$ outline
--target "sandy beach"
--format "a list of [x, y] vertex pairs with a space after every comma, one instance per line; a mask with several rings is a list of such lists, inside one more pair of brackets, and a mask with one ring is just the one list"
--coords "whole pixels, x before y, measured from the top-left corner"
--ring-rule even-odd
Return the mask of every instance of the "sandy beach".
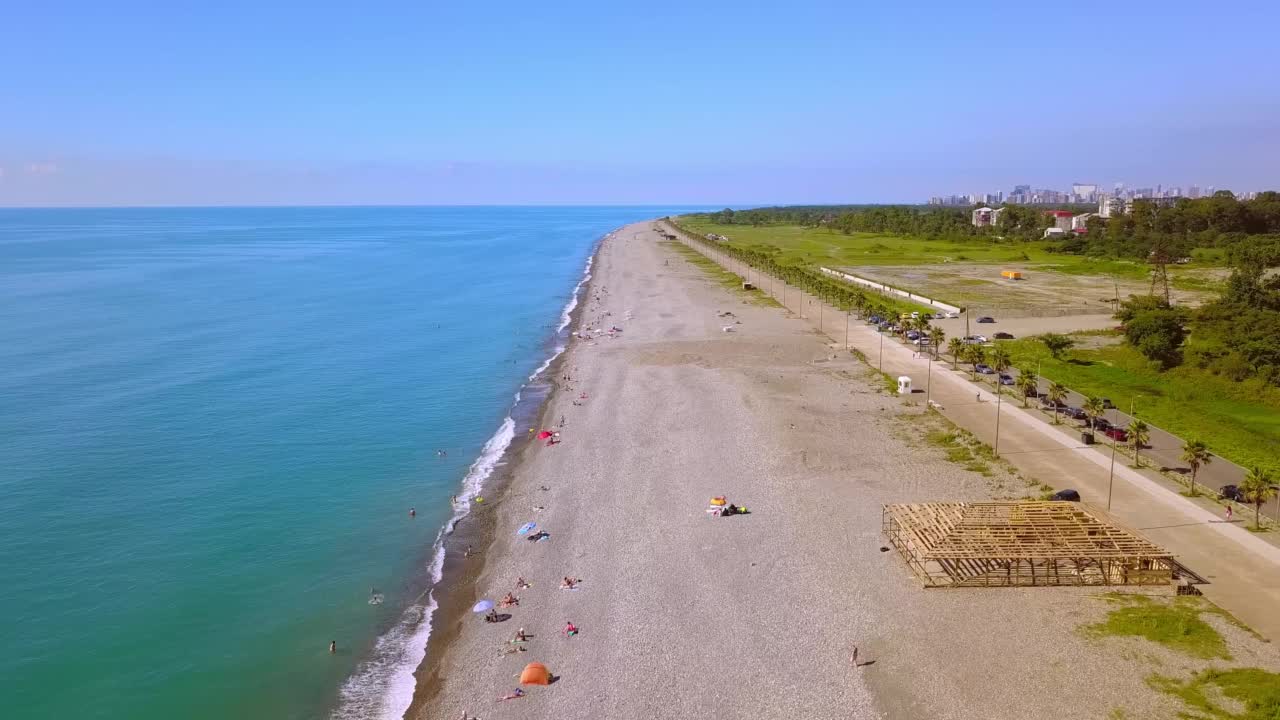
[[[602, 244], [575, 331], [620, 326], [620, 333], [575, 341], [558, 364], [557, 387], [543, 411], [543, 426], [561, 432], [560, 444], [529, 443], [510, 461], [506, 489], [476, 508], [476, 521], [492, 528], [492, 544], [459, 561], [466, 566], [450, 607], [441, 610], [410, 718], [733, 718], [1100, 718], [1121, 707], [1128, 717], [1172, 717], [1178, 706], [1144, 685], [1154, 659], [1167, 674], [1203, 667], [1139, 639], [1088, 640], [1077, 628], [1107, 613], [1096, 589], [924, 590], [881, 534], [882, 503], [992, 498], [994, 483], [1017, 483], [965, 470], [919, 439], [927, 427], [919, 412], [885, 393], [881, 379], [788, 312], [718, 286], [643, 223], [623, 228]], [[482, 597], [497, 601], [511, 591], [520, 601], [505, 622], [487, 623], [464, 610]], [[1245, 632], [1215, 618], [1212, 623], [1234, 644], [1238, 661], [1272, 664], [1270, 651], [1253, 647]], [[520, 699], [496, 702], [516, 687], [523, 666], [542, 661], [560, 679], [549, 687], [526, 686]], [[715, 494], [750, 508], [745, 516], [711, 517], [704, 511]], [[530, 521], [550, 537], [532, 543], [516, 531]], [[531, 638], [520, 653], [508, 642], [521, 627]], [[576, 590], [559, 589], [564, 576], [582, 579]], [[580, 630], [573, 638], [561, 634], [568, 621]]]

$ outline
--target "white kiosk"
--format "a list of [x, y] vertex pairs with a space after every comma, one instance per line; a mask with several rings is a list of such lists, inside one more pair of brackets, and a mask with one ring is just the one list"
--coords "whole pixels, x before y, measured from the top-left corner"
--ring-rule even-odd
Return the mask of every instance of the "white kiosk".
[[912, 379], [908, 376], [900, 376], [897, 378], [898, 394], [903, 395], [910, 395], [912, 392]]

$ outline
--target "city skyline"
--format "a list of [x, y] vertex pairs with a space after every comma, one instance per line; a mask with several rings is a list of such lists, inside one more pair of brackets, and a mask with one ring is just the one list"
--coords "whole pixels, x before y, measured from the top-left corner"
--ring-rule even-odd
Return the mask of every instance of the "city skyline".
[[1124, 182], [1116, 182], [1109, 185], [1097, 183], [1072, 183], [1070, 191], [1035, 187], [1029, 184], [1014, 185], [1011, 191], [954, 194], [943, 196], [929, 196], [928, 205], [958, 206], [980, 204], [1086, 204], [1095, 203], [1105, 198], [1117, 198], [1121, 200], [1150, 199], [1164, 199], [1212, 197], [1218, 190], [1228, 190], [1239, 200], [1249, 200], [1270, 188], [1243, 190], [1210, 185], [1188, 184], [1182, 185], [1157, 183], [1153, 185], [1130, 185]]

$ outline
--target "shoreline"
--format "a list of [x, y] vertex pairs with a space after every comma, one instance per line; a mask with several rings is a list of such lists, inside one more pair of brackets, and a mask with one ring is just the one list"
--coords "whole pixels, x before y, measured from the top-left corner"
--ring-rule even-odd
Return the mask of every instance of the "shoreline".
[[[617, 227], [595, 240], [585, 261], [583, 274], [560, 313], [561, 320], [548, 340], [548, 355], [517, 391], [509, 411], [460, 482], [462, 486], [454, 504], [456, 513], [445, 522], [425, 556], [430, 561], [437, 577], [429, 578], [421, 595], [404, 610], [407, 614], [422, 600], [422, 616], [406, 651], [410, 651], [419, 633], [425, 646], [421, 660], [406, 672], [415, 682], [407, 704], [402, 711], [389, 706], [393, 698], [384, 696], [381, 718], [411, 717], [433, 693], [433, 660], [447, 650], [461, 619], [472, 604], [464, 599], [474, 592], [475, 581], [484, 571], [486, 551], [494, 539], [495, 509], [499, 507], [526, 450], [535, 443], [524, 427], [542, 427], [551, 402], [560, 385], [555, 376], [574, 344], [572, 330], [587, 304], [581, 301], [584, 293], [589, 292], [595, 258], [603, 244], [618, 231]], [[509, 424], [511, 435], [504, 446], [492, 459], [492, 467], [469, 488], [466, 481], [485, 459], [490, 444], [500, 438]], [[480, 562], [469, 562], [465, 555], [467, 548], [479, 548]], [[339, 704], [330, 715], [340, 719], [341, 698], [349, 678], [339, 690]], [[394, 624], [379, 634], [379, 640], [394, 628]], [[473, 502], [478, 496], [484, 499], [483, 504]]]

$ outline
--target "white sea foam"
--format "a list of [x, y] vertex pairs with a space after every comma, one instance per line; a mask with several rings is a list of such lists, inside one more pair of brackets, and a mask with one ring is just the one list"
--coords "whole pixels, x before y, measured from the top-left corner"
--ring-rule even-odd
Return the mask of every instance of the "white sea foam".
[[587, 260], [583, 276], [579, 283], [575, 287], [570, 299], [561, 313], [561, 322], [557, 328], [556, 332], [560, 333], [568, 326], [571, 321], [571, 314], [578, 304], [578, 298], [582, 289], [591, 278], [591, 272], [594, 259], [594, 252]]
[[[444, 540], [468, 513], [471, 501], [481, 494], [485, 482], [491, 475], [515, 437], [515, 420], [508, 414], [497, 431], [486, 443], [464, 478], [449, 521], [437, 534], [429, 567], [431, 588], [406, 608], [399, 621], [376, 641], [371, 657], [363, 662], [341, 688], [339, 705], [332, 715], [332, 720], [401, 720], [411, 703], [416, 689], [415, 672], [424, 659], [431, 630], [431, 619], [438, 606], [434, 596], [434, 587], [441, 581], [445, 556]], [[569, 324], [583, 288], [591, 278], [594, 248], [580, 280], [561, 314], [561, 322], [556, 330], [557, 341], [552, 353], [528, 378], [529, 382], [535, 381], [566, 348], [562, 334]], [[523, 388], [514, 395], [513, 407], [518, 406], [522, 396]]]

